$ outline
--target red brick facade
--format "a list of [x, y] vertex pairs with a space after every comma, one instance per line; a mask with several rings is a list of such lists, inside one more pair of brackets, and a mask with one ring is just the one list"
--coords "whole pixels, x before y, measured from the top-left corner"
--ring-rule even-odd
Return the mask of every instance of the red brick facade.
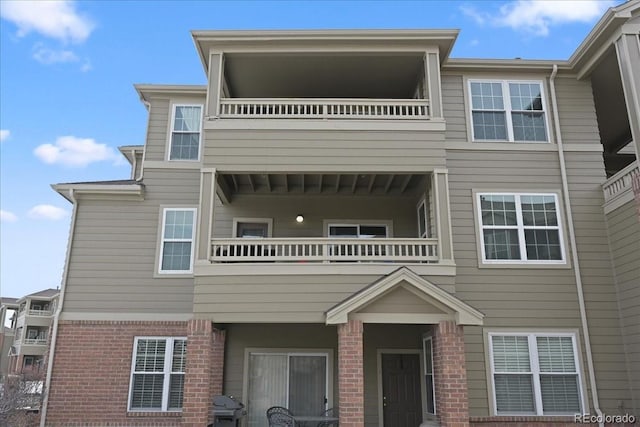
[[184, 426], [200, 427], [207, 424], [211, 399], [211, 393], [212, 365], [211, 361], [213, 346], [212, 321], [195, 319], [188, 322], [186, 373], [184, 386], [183, 417], [182, 421]]
[[180, 426], [182, 417], [180, 413], [127, 413], [134, 336], [187, 336], [187, 322], [167, 322], [83, 321], [61, 321], [59, 327], [50, 388], [46, 426], [57, 426], [125, 425], [132, 426]]
[[468, 402], [463, 327], [458, 325], [453, 321], [441, 321], [436, 329], [433, 357], [435, 380], [436, 411], [441, 427], [462, 427], [469, 426]]
[[364, 396], [363, 345], [363, 325], [361, 321], [350, 320], [346, 323], [338, 325], [338, 338], [339, 414], [341, 427], [364, 427]]

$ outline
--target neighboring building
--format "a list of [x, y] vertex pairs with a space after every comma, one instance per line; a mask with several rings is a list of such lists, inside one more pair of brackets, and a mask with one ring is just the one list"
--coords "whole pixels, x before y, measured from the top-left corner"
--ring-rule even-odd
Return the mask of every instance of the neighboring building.
[[458, 30], [197, 31], [192, 34], [209, 81], [206, 86], [136, 85], [149, 116], [145, 145], [120, 148], [133, 167], [129, 180], [57, 184], [54, 189], [73, 204], [73, 218], [58, 317], [53, 330], [43, 425], [207, 425], [214, 394], [231, 394], [248, 405], [244, 426], [266, 427], [265, 409], [273, 405], [287, 406], [298, 414], [317, 414], [330, 407], [339, 408], [341, 427], [441, 425], [574, 425], [574, 414], [640, 415], [640, 215], [630, 185], [638, 176], [640, 69], [640, 2], [632, 1], [609, 11], [568, 61], [449, 59]]
[[17, 319], [18, 302], [17, 298], [3, 297], [0, 300], [0, 383], [8, 373], [9, 365], [9, 355], [14, 338], [15, 332], [15, 323]]
[[42, 369], [44, 362], [43, 358], [48, 348], [48, 337], [59, 292], [59, 289], [48, 289], [30, 294], [18, 299], [12, 298], [2, 298], [2, 304], [0, 308], [0, 318], [4, 323], [9, 316], [12, 327], [5, 327], [5, 333], [1, 342], [2, 353], [0, 357], [1, 376], [26, 373], [32, 374], [45, 373]]

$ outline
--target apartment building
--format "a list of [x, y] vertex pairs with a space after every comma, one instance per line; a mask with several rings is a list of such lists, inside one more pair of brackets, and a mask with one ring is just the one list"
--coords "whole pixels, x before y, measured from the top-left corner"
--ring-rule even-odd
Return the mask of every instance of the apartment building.
[[57, 184], [52, 187], [74, 206], [61, 298], [55, 318], [47, 376], [42, 425], [208, 425], [213, 395], [233, 395], [246, 404], [245, 427], [267, 426], [266, 409], [275, 405], [288, 407], [295, 415], [313, 415], [336, 407], [342, 427], [407, 426], [574, 425], [574, 414], [640, 415], [640, 188], [637, 157], [640, 137], [640, 2], [633, 1], [608, 11], [568, 61], [449, 58], [458, 30], [196, 31], [192, 35], [207, 77], [208, 85], [139, 85], [135, 87], [149, 115], [145, 145], [120, 147], [132, 168], [127, 180]]
[[44, 356], [47, 350], [49, 331], [52, 324], [59, 290], [50, 288], [18, 298], [3, 298], [0, 307], [0, 319], [5, 329], [0, 345], [2, 352], [0, 356], [0, 376], [20, 374], [44, 374]]

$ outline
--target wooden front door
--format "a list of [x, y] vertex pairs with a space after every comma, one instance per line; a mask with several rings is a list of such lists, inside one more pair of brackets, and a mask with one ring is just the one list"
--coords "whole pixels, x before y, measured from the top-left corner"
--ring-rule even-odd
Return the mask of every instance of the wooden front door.
[[383, 411], [384, 427], [418, 427], [422, 422], [421, 382], [419, 354], [398, 354], [382, 353], [382, 360]]

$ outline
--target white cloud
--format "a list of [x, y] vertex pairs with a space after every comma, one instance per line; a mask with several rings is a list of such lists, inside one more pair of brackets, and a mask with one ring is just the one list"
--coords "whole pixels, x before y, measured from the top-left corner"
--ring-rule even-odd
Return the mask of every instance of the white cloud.
[[63, 219], [68, 216], [68, 212], [64, 209], [52, 205], [42, 204], [41, 205], [37, 205], [28, 211], [28, 216], [33, 219], [58, 220]]
[[5, 222], [13, 222], [17, 221], [18, 217], [13, 213], [8, 211], [2, 210], [0, 210], [0, 221]]
[[60, 164], [73, 167], [84, 167], [91, 163], [110, 160], [117, 161], [118, 157], [113, 149], [105, 144], [99, 143], [90, 138], [80, 138], [73, 136], [63, 136], [57, 138], [54, 144], [49, 143], [38, 146], [33, 152], [39, 159], [48, 164]]
[[75, 62], [79, 60], [75, 53], [69, 50], [62, 49], [58, 50], [49, 49], [41, 44], [35, 44], [34, 49], [33, 58], [39, 62], [43, 64], [51, 64], [58, 63]]
[[612, 0], [601, 0], [597, 1], [591, 0], [515, 0], [501, 6], [497, 14], [478, 10], [471, 6], [465, 5], [460, 7], [461, 12], [474, 20], [480, 25], [488, 23], [494, 26], [509, 27], [517, 31], [523, 31], [538, 36], [547, 36], [552, 26], [575, 22], [590, 23], [599, 18], [607, 8], [616, 4]]
[[3, 142], [9, 138], [11, 133], [10, 132], [9, 130], [5, 129], [0, 129], [0, 142]]
[[87, 72], [91, 70], [93, 68], [91, 63], [89, 59], [85, 59], [80, 69], [81, 72]]
[[48, 1], [34, 0], [25, 0], [21, 1], [0, 1], [0, 16], [4, 19], [14, 23], [18, 28], [18, 36], [22, 37], [32, 32], [36, 32], [44, 36], [56, 39], [65, 42], [83, 42], [89, 37], [95, 26], [91, 19], [77, 12], [75, 7], [76, 3], [69, 0], [52, 0]]

